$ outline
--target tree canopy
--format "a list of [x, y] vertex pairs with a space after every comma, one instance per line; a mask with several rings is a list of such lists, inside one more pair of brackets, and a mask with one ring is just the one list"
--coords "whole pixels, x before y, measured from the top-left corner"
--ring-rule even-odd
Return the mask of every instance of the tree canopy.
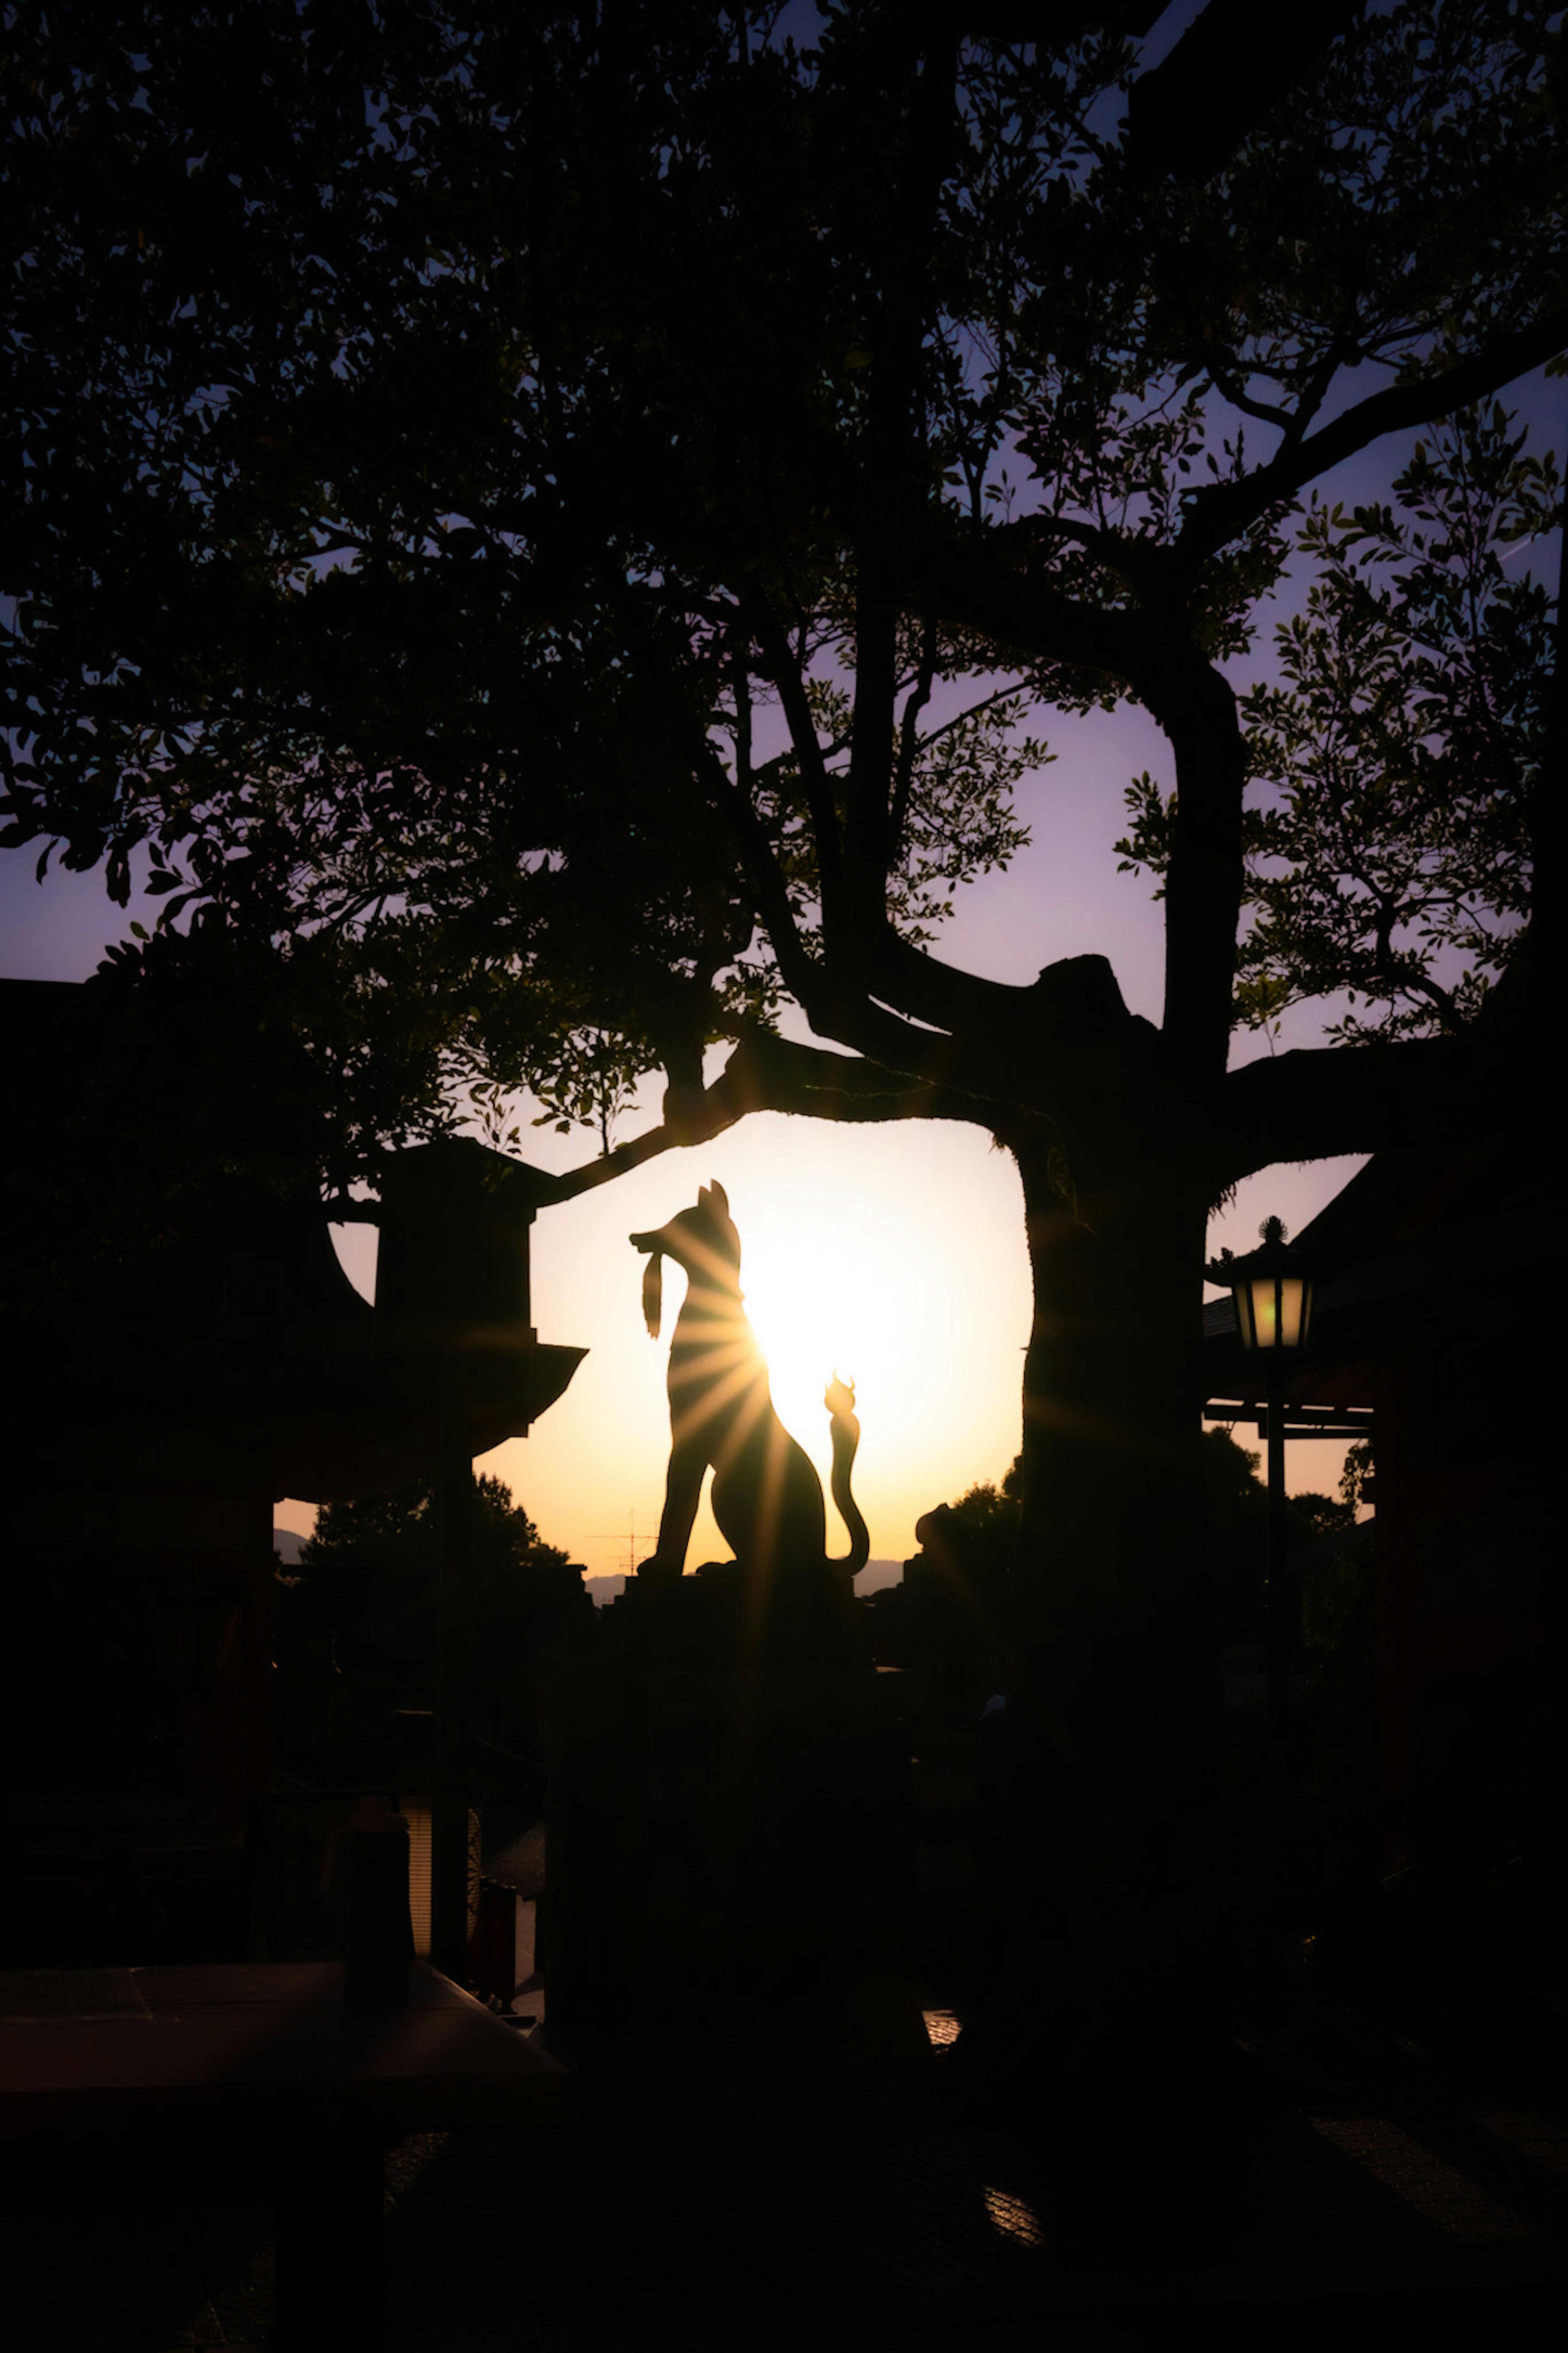
[[[211, 910], [289, 943], [345, 934], [372, 985], [426, 997], [434, 954], [458, 1077], [527, 1084], [552, 1117], [608, 1124], [641, 1071], [663, 1069], [688, 1128], [765, 1099], [835, 1110], [808, 1056], [772, 1044], [780, 1003], [880, 1070], [1060, 1121], [1074, 1082], [1045, 1036], [1119, 1017], [1110, 976], [1060, 967], [1031, 991], [966, 979], [930, 952], [952, 890], [1022, 846], [1009, 789], [1041, 750], [1020, 728], [1030, 712], [1142, 700], [1172, 739], [1176, 793], [1144, 787], [1131, 848], [1160, 869], [1168, 902], [1164, 1060], [1191, 1086], [1220, 1076], [1231, 1022], [1326, 987], [1394, 988], [1401, 1030], [1455, 1026], [1521, 915], [1519, 835], [1544, 611], [1541, 592], [1480, 578], [1502, 533], [1552, 527], [1554, 476], [1521, 471], [1494, 414], [1479, 486], [1428, 453], [1376, 514], [1313, 513], [1305, 536], [1323, 575], [1282, 646], [1284, 684], [1230, 687], [1290, 549], [1293, 501], [1343, 456], [1492, 391], [1562, 343], [1561, 158], [1551, 11], [1520, 5], [1319, 8], [1293, 46], [1253, 29], [1254, 86], [1218, 74], [1219, 0], [1162, 67], [1139, 75], [1135, 36], [1155, 12], [827, 8], [809, 46], [770, 34], [771, 10], [394, 7], [384, 16], [58, 10], [12, 26], [6, 185], [17, 263], [7, 838], [105, 871], [121, 897], [138, 850], [171, 915]], [[1230, 1118], [1222, 1178], [1296, 1142]], [[1215, 148], [1172, 137], [1194, 73], [1224, 133]], [[1312, 1075], [1237, 1086], [1286, 1130]], [[735, 1044], [730, 1085], [699, 1109], [705, 1045]], [[1483, 680], [1454, 656], [1480, 596]], [[1465, 960], [1454, 987], [1434, 976], [1443, 946]], [[1364, 608], [1381, 603], [1375, 681]], [[1237, 918], [1256, 905], [1236, 988]]]
[[[8, 20], [4, 212], [14, 263], [5, 840], [104, 871], [122, 898], [138, 858], [174, 922], [247, 928], [274, 944], [280, 981], [328, 934], [371, 992], [441, 1009], [441, 1049], [508, 1141], [511, 1083], [558, 1121], [608, 1124], [639, 1074], [664, 1072], [665, 1121], [558, 1181], [557, 1197], [759, 1108], [975, 1122], [1017, 1158], [1037, 1298], [1024, 1383], [1024, 1526], [1039, 1722], [1084, 1771], [1071, 1836], [1102, 1840], [1126, 1778], [1180, 1787], [1173, 1660], [1192, 1634], [1200, 1472], [1191, 1360], [1207, 1208], [1261, 1166], [1420, 1139], [1455, 1113], [1496, 1122], [1544, 1020], [1564, 690], [1542, 672], [1549, 607], [1503, 543], [1559, 526], [1557, 475], [1521, 448], [1497, 396], [1568, 344], [1561, 33], [1544, 0], [1317, 0], [1279, 16], [1212, 0], [1160, 65], [1142, 69], [1152, 5], [826, 5], [805, 34], [764, 7], [395, 5], [364, 11], [56, 8]], [[1131, 701], [1164, 733], [1169, 775], [1135, 789], [1127, 858], [1158, 872], [1166, 944], [1161, 1022], [1133, 1016], [1105, 958], [1051, 958], [1026, 986], [966, 973], [938, 953], [949, 894], [1021, 849], [1011, 788], [1044, 754], [1026, 731]], [[1229, 1068], [1234, 1027], [1324, 989], [1356, 994], [1337, 1041]], [[1119, 1655], [1116, 1743], [1081, 1643], [1106, 1614], [1138, 1628], [1147, 1674]], [[1396, 482], [1365, 508], [1300, 507], [1342, 461], [1387, 449]], [[1258, 629], [1300, 543], [1316, 579], [1271, 668]], [[1544, 878], [1522, 962], [1527, 854]]]
[[[426, 1694], [436, 1655], [439, 1544], [433, 1491], [417, 1483], [362, 1499], [330, 1503], [321, 1508], [314, 1533], [300, 1548], [297, 1586], [286, 1603], [291, 1615], [306, 1619], [329, 1641], [338, 1670], [370, 1670], [402, 1678], [412, 1694]], [[473, 1602], [476, 1642], [504, 1654], [514, 1666], [538, 1620], [563, 1616], [563, 1595], [586, 1608], [578, 1576], [563, 1550], [542, 1542], [536, 1526], [501, 1480], [483, 1475], [473, 1480]]]

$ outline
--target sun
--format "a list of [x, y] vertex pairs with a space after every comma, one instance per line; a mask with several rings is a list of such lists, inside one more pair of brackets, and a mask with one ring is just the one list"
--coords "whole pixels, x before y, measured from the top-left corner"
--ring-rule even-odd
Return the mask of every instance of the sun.
[[918, 1271], [922, 1255], [921, 1233], [893, 1208], [883, 1203], [877, 1218], [845, 1221], [841, 1198], [814, 1198], [814, 1187], [790, 1205], [787, 1218], [761, 1221], [744, 1240], [741, 1278], [749, 1316], [768, 1365], [773, 1400], [780, 1417], [814, 1459], [828, 1461], [828, 1420], [823, 1391], [836, 1376], [854, 1385], [862, 1426], [886, 1433], [907, 1427], [931, 1367], [921, 1335]]
[[[526, 1440], [512, 1440], [481, 1467], [506, 1478], [546, 1536], [600, 1575], [649, 1555], [664, 1497], [671, 1434], [667, 1388], [670, 1340], [684, 1296], [684, 1278], [667, 1261], [662, 1338], [649, 1340], [641, 1311], [642, 1261], [628, 1236], [661, 1227], [714, 1181], [723, 1186], [742, 1242], [741, 1283], [780, 1419], [829, 1485], [832, 1439], [824, 1391], [835, 1373], [854, 1383], [861, 1434], [853, 1492], [871, 1530], [873, 1561], [907, 1559], [921, 1514], [1004, 1472], [1019, 1446], [1019, 1377], [1028, 1330], [1028, 1271], [1016, 1170], [973, 1129], [959, 1124], [841, 1126], [761, 1113], [710, 1144], [650, 1164], [541, 1216], [531, 1251], [532, 1319], [542, 1338], [587, 1351], [573, 1385]], [[689, 1566], [728, 1555], [705, 1495], [688, 1552]], [[841, 1557], [848, 1538], [829, 1504], [828, 1552]]]

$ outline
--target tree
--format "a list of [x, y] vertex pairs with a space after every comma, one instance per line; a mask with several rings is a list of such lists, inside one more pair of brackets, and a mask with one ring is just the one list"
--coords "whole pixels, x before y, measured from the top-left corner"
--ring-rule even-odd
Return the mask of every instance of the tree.
[[[330, 1637], [338, 1668], [373, 1672], [398, 1683], [405, 1698], [427, 1704], [437, 1643], [438, 1538], [432, 1488], [417, 1483], [365, 1498], [329, 1503], [320, 1512], [315, 1532], [300, 1548], [299, 1589], [288, 1606]], [[472, 1608], [474, 1649], [480, 1656], [499, 1651], [519, 1668], [521, 1638], [529, 1622], [560, 1616], [564, 1576], [581, 1592], [580, 1578], [563, 1550], [541, 1542], [536, 1526], [502, 1481], [483, 1474], [474, 1480]]]
[[[1494, 982], [1521, 955], [1530, 907], [1532, 814], [1547, 786], [1542, 774], [1552, 631], [1552, 599], [1526, 568], [1510, 576], [1505, 560], [1550, 535], [1562, 518], [1562, 479], [1553, 458], [1536, 459], [1500, 402], [1441, 423], [1393, 484], [1395, 504], [1346, 511], [1311, 503], [1300, 544], [1320, 565], [1302, 611], [1275, 632], [1281, 682], [1257, 684], [1244, 700], [1251, 768], [1270, 798], [1246, 811], [1247, 902], [1256, 913], [1238, 955], [1237, 1005], [1251, 1026], [1266, 1027], [1293, 1002], [1346, 997], [1325, 1034], [1344, 1040], [1458, 1032], [1477, 1018]], [[1133, 822], [1123, 865], [1165, 872], [1174, 808], [1145, 774], [1128, 794]]]
[[[1136, 71], [1149, 7], [829, 7], [809, 47], [773, 36], [764, 10], [392, 7], [382, 16], [57, 9], [13, 39], [7, 211], [21, 252], [8, 839], [52, 842], [123, 892], [136, 852], [171, 913], [261, 930], [288, 963], [324, 930], [351, 941], [368, 986], [394, 992], [409, 933], [435, 941], [455, 1071], [484, 1087], [525, 1082], [556, 1120], [608, 1119], [638, 1072], [666, 1073], [663, 1126], [589, 1163], [563, 1192], [765, 1105], [839, 1119], [951, 1117], [985, 1126], [1020, 1167], [1037, 1301], [1024, 1388], [1020, 1701], [1054, 1786], [1055, 1865], [1121, 1850], [1200, 1769], [1203, 1487], [1189, 1363], [1208, 1208], [1258, 1166], [1424, 1137], [1439, 1113], [1494, 1122], [1545, 1020], [1540, 951], [1481, 1044], [1472, 1017], [1521, 911], [1515, 843], [1548, 849], [1547, 753], [1488, 771], [1489, 864], [1479, 881], [1453, 795], [1475, 706], [1421, 670], [1418, 582], [1466, 570], [1405, 521], [1309, 523], [1324, 585], [1279, 686], [1238, 693], [1261, 607], [1289, 563], [1295, 502], [1340, 461], [1491, 397], [1565, 341], [1559, 37], [1535, 0], [1306, 7], [1276, 27], [1216, 0], [1155, 71]], [[1030, 711], [1104, 709], [1141, 702], [1168, 737], [1175, 795], [1137, 803], [1131, 852], [1161, 871], [1168, 953], [1162, 1026], [1132, 1017], [1102, 958], [1049, 963], [1027, 987], [966, 975], [932, 952], [948, 893], [1020, 846], [1008, 799]], [[1387, 613], [1386, 695], [1352, 755], [1399, 763], [1377, 811], [1403, 931], [1363, 909], [1348, 943], [1321, 876], [1325, 726], [1351, 723], [1318, 686], [1360, 557], [1394, 533], [1409, 595]], [[1396, 1011], [1381, 1033], [1227, 1070], [1234, 1026], [1354, 971]], [[1514, 636], [1492, 737], [1517, 747], [1542, 607]], [[1469, 862], [1435, 920], [1406, 886], [1433, 844]], [[1472, 617], [1438, 596], [1428, 612], [1444, 681]], [[1517, 464], [1493, 518], [1555, 495]], [[1449, 496], [1429, 462], [1403, 479], [1412, 513]], [[782, 1034], [792, 1008], [826, 1047]]]
[[[280, 1750], [288, 1770], [326, 1781], [388, 1771], [387, 1743], [395, 1711], [439, 1708], [437, 1658], [453, 1630], [442, 1626], [441, 1531], [432, 1487], [416, 1482], [394, 1491], [322, 1505], [312, 1537], [301, 1546], [297, 1575], [280, 1575], [277, 1630]], [[563, 1647], [592, 1625], [593, 1608], [577, 1565], [547, 1543], [501, 1480], [481, 1475], [472, 1483], [472, 1570], [458, 1634], [464, 1689], [485, 1702], [477, 1747], [470, 1743], [470, 1772], [488, 1786], [537, 1808], [542, 1796], [545, 1695]]]
[[1006, 1530], [1010, 1533], [1016, 1528], [1023, 1493], [1022, 1457], [1018, 1455], [1005, 1474], [999, 1486], [990, 1482], [975, 1482], [950, 1507], [956, 1518], [979, 1531]]
[[1347, 1450], [1341, 1479], [1341, 1499], [1355, 1513], [1363, 1504], [1371, 1505], [1374, 1493], [1374, 1481], [1373, 1450], [1370, 1441], [1363, 1441]]
[[[1265, 1634], [1264, 1589], [1268, 1491], [1258, 1474], [1259, 1451], [1241, 1446], [1227, 1429], [1211, 1426], [1204, 1430], [1200, 1451], [1210, 1589], [1218, 1631], [1227, 1646], [1261, 1643]], [[1354, 1525], [1353, 1504], [1307, 1491], [1288, 1497], [1286, 1517], [1286, 1559]]]

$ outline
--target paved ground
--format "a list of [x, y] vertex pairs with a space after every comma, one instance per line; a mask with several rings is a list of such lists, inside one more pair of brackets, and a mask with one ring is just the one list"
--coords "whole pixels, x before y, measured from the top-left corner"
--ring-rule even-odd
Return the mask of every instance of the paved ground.
[[[576, 2123], [551, 2136], [468, 2133], [405, 2142], [387, 2160], [387, 2353], [707, 2353], [752, 2346], [980, 2348], [1215, 2347], [1343, 2348], [1418, 2337], [1426, 2348], [1555, 2342], [1568, 2277], [1568, 2121], [1559, 2076], [1531, 2064], [1527, 2038], [1500, 2052], [1436, 2052], [1360, 2032], [1352, 2020], [1319, 2016], [1267, 2032], [1228, 2066], [1175, 2082], [1132, 2078], [1060, 2093], [955, 2090], [959, 2068], [941, 2062], [920, 2100], [830, 2108], [800, 2096], [674, 2109], [663, 2099], [586, 2105]], [[271, 2321], [270, 2216], [263, 2210], [95, 2220], [90, 2252], [75, 2217], [29, 2219], [26, 2270], [54, 2284], [44, 2303], [7, 2326], [9, 2353], [171, 2353], [174, 2348], [262, 2345]]]

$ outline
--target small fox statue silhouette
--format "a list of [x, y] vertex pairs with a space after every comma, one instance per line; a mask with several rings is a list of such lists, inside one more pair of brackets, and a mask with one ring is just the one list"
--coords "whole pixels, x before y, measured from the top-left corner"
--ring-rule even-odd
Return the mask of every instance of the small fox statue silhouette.
[[850, 1537], [850, 1553], [834, 1560], [826, 1556], [826, 1511], [820, 1481], [809, 1457], [784, 1428], [771, 1399], [766, 1366], [744, 1311], [740, 1285], [741, 1242], [722, 1188], [716, 1183], [700, 1187], [697, 1202], [657, 1231], [632, 1234], [631, 1242], [647, 1256], [642, 1301], [650, 1337], [660, 1334], [663, 1256], [672, 1258], [687, 1273], [687, 1293], [672, 1337], [668, 1383], [671, 1421], [671, 1451], [657, 1550], [638, 1573], [657, 1580], [680, 1577], [706, 1472], [712, 1466], [712, 1515], [739, 1560], [763, 1583], [794, 1568], [837, 1568], [849, 1580], [869, 1557], [869, 1534], [851, 1494], [850, 1473], [859, 1438], [853, 1387], [835, 1375], [824, 1396], [832, 1419], [832, 1493]]

